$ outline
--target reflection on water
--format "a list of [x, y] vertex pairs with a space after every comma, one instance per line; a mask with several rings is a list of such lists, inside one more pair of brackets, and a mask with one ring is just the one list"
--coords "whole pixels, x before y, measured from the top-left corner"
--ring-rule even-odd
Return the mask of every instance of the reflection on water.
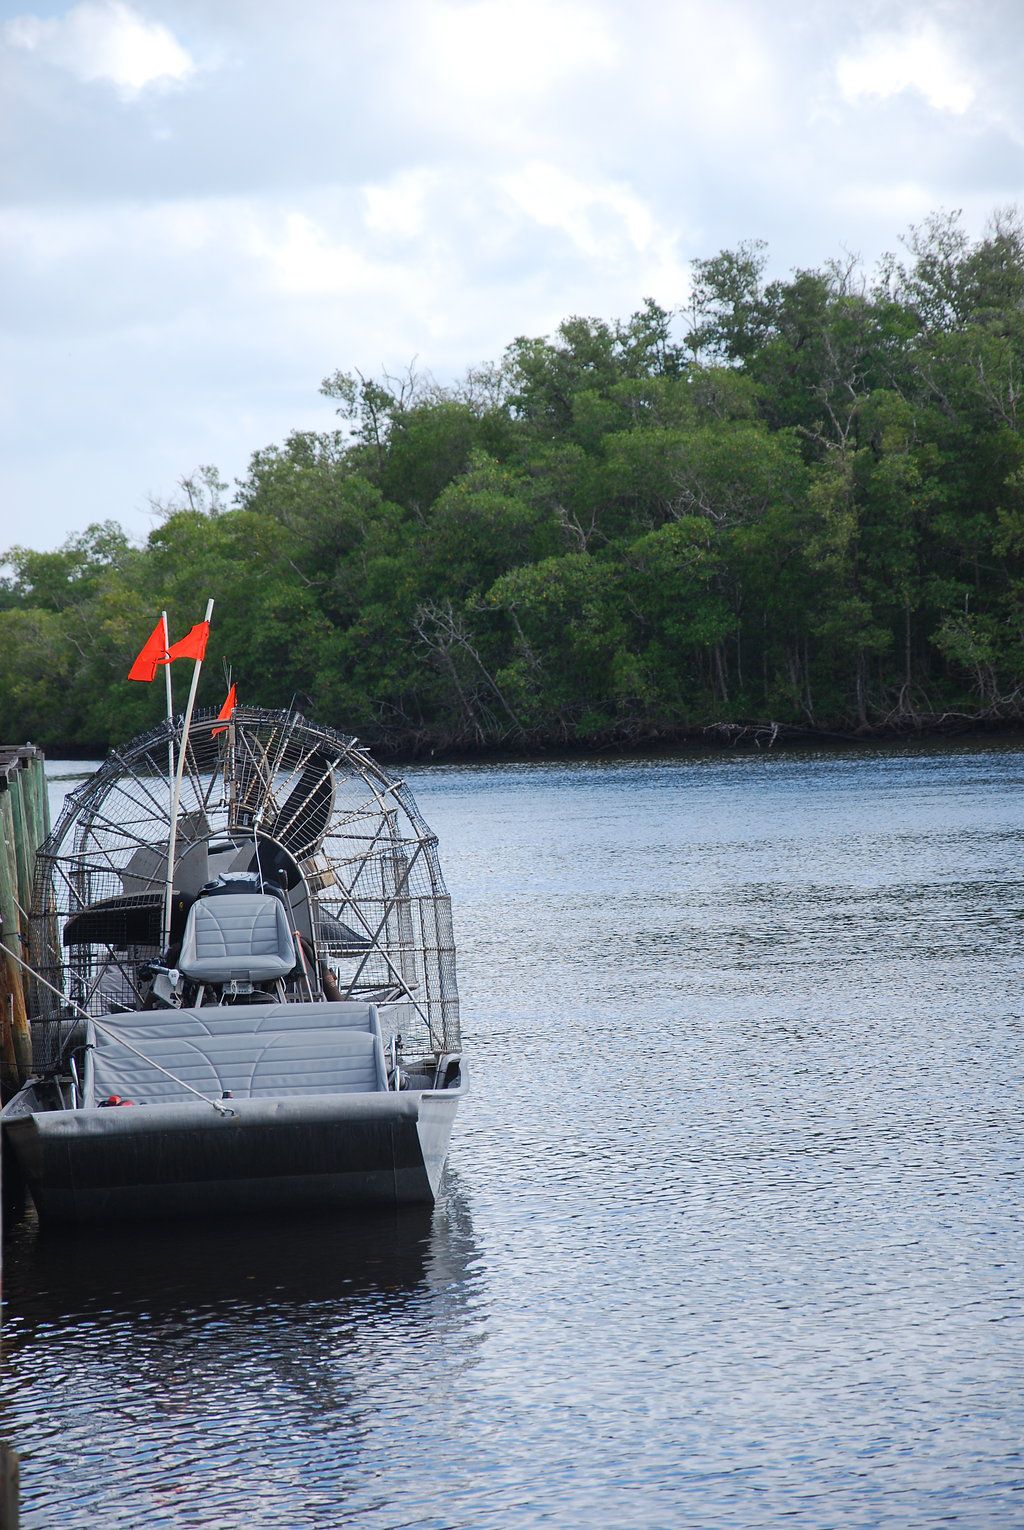
[[42, 1239], [25, 1223], [8, 1237], [1, 1430], [23, 1450], [27, 1526], [143, 1525], [429, 1527], [922, 1526], [1019, 1524], [1022, 1469], [1020, 1230], [1024, 754], [1016, 746], [424, 768], [408, 773], [426, 818], [439, 833], [455, 905], [473, 1089], [456, 1126], [446, 1199], [433, 1214], [354, 1221]]
[[[372, 1511], [378, 1475], [394, 1449], [407, 1450], [418, 1421], [411, 1369], [441, 1405], [477, 1343], [467, 1295], [473, 1237], [464, 1198], [455, 1180], [440, 1211], [415, 1208], [368, 1217], [148, 1228], [144, 1240], [125, 1228], [39, 1233], [33, 1222], [23, 1222], [9, 1243], [4, 1338], [4, 1432], [24, 1438], [29, 1525], [67, 1525], [334, 1524], [339, 1480], [349, 1479], [346, 1512]], [[38, 1482], [32, 1464], [46, 1459], [50, 1481]], [[365, 1473], [364, 1492], [352, 1484]]]

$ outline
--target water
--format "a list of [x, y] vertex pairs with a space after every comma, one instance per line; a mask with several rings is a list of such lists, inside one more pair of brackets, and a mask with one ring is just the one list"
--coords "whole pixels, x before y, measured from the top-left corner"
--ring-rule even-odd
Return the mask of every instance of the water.
[[25, 1526], [536, 1527], [1003, 1526], [1024, 1524], [1019, 1182], [1022, 1152], [1020, 963], [1024, 906], [1024, 753], [1017, 747], [419, 768], [407, 774], [441, 845], [456, 912], [472, 1092], [456, 1125], [445, 1198], [436, 1211], [358, 1221], [40, 1238], [29, 1221], [8, 1234], [0, 1431], [22, 1451]]

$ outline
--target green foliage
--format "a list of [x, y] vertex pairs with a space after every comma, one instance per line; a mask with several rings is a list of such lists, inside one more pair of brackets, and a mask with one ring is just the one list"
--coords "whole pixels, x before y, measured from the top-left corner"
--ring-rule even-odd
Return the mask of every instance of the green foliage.
[[[341, 416], [337, 431], [296, 433], [255, 453], [233, 496], [211, 466], [196, 469], [141, 548], [112, 523], [91, 526], [52, 553], [10, 548], [0, 584], [0, 729], [53, 747], [95, 751], [162, 715], [163, 688], [126, 681], [127, 668], [163, 608], [177, 637], [200, 617], [207, 594], [217, 601], [200, 700], [220, 701], [228, 663], [241, 696], [273, 707], [299, 703], [381, 747], [407, 751], [662, 738], [715, 722], [771, 722], [834, 730], [923, 726], [943, 716], [1020, 719], [1024, 705], [1024, 232], [1015, 214], [1004, 213], [973, 243], [955, 215], [936, 216], [909, 234], [904, 258], [887, 257], [870, 283], [851, 260], [769, 281], [767, 251], [755, 242], [695, 263], [692, 300], [683, 316], [648, 301], [624, 323], [572, 316], [549, 337], [518, 337], [497, 366], [478, 369], [447, 390], [417, 372], [374, 379], [338, 371], [322, 384]], [[182, 664], [174, 676], [180, 700], [189, 674]]]

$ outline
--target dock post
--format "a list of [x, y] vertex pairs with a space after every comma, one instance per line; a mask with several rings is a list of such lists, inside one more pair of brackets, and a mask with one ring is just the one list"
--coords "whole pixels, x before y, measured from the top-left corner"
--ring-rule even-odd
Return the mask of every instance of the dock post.
[[43, 752], [31, 746], [0, 746], [0, 1094], [5, 1099], [21, 1085], [32, 1070], [32, 1046], [27, 997], [22, 970], [7, 952], [28, 960], [29, 922], [36, 855], [50, 828]]
[[19, 1523], [20, 1479], [19, 1458], [14, 1448], [4, 1442], [0, 1442], [0, 1530], [18, 1530]]

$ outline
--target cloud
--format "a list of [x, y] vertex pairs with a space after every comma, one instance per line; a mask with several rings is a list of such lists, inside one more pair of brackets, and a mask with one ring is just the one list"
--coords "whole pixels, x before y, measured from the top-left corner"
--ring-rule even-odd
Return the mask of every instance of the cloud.
[[[531, 160], [495, 174], [411, 170], [361, 188], [357, 194], [313, 195], [286, 208], [264, 202], [236, 212], [234, 267], [265, 287], [269, 303], [325, 304], [349, 336], [366, 333], [366, 314], [376, 312], [378, 324], [394, 324], [410, 337], [410, 352], [432, 344], [432, 364], [461, 370], [453, 350], [473, 343], [464, 321], [473, 310], [479, 350], [462, 352], [463, 368], [507, 343], [510, 304], [516, 326], [543, 329], [581, 306], [594, 313], [634, 308], [649, 293], [670, 306], [683, 300], [688, 289], [688, 269], [677, 250], [677, 236], [627, 184]], [[581, 263], [587, 268], [586, 282], [579, 281]]]
[[1022, 199], [1024, 13], [1018, 0], [668, 0], [303, 0], [294, 7], [258, 0], [0, 0], [0, 182], [0, 251], [6, 312], [0, 363], [19, 384], [0, 399], [0, 475], [15, 485], [24, 527], [49, 543], [91, 519], [122, 514], [203, 460], [234, 476], [257, 445], [334, 420], [316, 382], [333, 368], [398, 371], [414, 356], [443, 383], [502, 351], [513, 336], [549, 334], [570, 313], [623, 319], [649, 295], [669, 309], [686, 303], [689, 258], [764, 236], [775, 276], [854, 248], [870, 263], [933, 208], [962, 206], [970, 233], [981, 233], [990, 207]]
[[545, 162], [533, 162], [502, 177], [500, 185], [520, 214], [542, 227], [558, 231], [587, 262], [606, 269], [621, 270], [638, 264], [654, 265], [680, 289], [685, 281], [682, 263], [675, 257], [676, 238], [661, 227], [648, 205], [628, 185], [602, 180], [586, 180]]
[[600, 14], [592, 6], [547, 0], [477, 0], [470, 4], [447, 4], [422, 10], [420, 45], [427, 69], [461, 105], [468, 101], [493, 105], [495, 98], [529, 98], [547, 94], [569, 77], [612, 65], [617, 50]]
[[270, 290], [286, 299], [339, 298], [358, 296], [384, 297], [392, 274], [359, 250], [350, 238], [338, 237], [305, 212], [290, 211], [251, 219], [245, 248], [266, 270]]
[[865, 38], [859, 48], [840, 57], [835, 72], [843, 97], [851, 104], [870, 97], [887, 99], [909, 91], [921, 95], [934, 110], [963, 116], [975, 102], [976, 88], [971, 76], [956, 56], [950, 40], [944, 37], [928, 22], [897, 33], [892, 31], [876, 33]]
[[443, 181], [439, 172], [421, 167], [400, 172], [386, 183], [367, 186], [363, 192], [365, 206], [364, 221], [369, 231], [382, 238], [413, 239], [422, 236], [427, 231], [430, 197]]
[[196, 69], [193, 60], [166, 26], [142, 17], [121, 0], [83, 0], [60, 18], [42, 18], [31, 14], [12, 19], [3, 29], [7, 42], [69, 72], [85, 83], [102, 82], [114, 85], [127, 99], [139, 95], [147, 86], [173, 84], [187, 79]]

